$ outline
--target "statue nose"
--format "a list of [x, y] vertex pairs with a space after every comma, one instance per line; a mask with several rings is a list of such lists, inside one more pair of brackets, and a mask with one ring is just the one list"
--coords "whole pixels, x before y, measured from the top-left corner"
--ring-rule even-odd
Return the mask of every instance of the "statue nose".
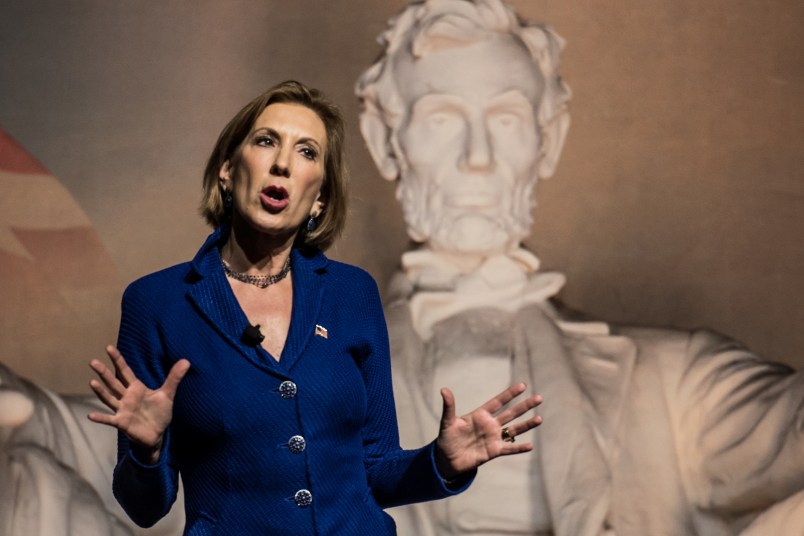
[[472, 121], [469, 126], [469, 130], [466, 142], [465, 161], [465, 165], [469, 170], [476, 171], [484, 171], [490, 169], [493, 164], [493, 155], [490, 137], [486, 125], [481, 121]]

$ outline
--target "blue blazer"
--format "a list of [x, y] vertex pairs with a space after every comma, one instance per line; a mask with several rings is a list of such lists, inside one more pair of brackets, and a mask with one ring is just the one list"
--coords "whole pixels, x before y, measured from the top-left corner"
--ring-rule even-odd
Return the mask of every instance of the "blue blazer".
[[280, 362], [275, 361], [262, 347], [249, 345], [241, 336], [249, 323], [235, 298], [220, 264], [219, 248], [229, 234], [223, 226], [211, 235], [193, 260], [147, 276], [131, 284], [124, 293], [118, 346], [137, 377], [152, 389], [162, 385], [172, 364], [185, 357], [192, 365], [178, 389], [163, 454], [156, 465], [143, 464], [131, 450], [126, 436], [120, 434], [113, 488], [118, 501], [137, 524], [149, 527], [166, 514], [176, 498], [179, 474], [184, 485], [186, 518], [185, 535], [340, 534], [395, 534], [394, 522], [381, 508], [450, 496], [467, 488], [472, 475], [457, 486], [446, 486], [435, 469], [433, 443], [415, 451], [400, 449], [391, 380], [387, 330], [376, 284], [364, 270], [327, 259], [322, 253], [304, 254], [294, 248], [291, 259], [294, 297], [290, 328]]

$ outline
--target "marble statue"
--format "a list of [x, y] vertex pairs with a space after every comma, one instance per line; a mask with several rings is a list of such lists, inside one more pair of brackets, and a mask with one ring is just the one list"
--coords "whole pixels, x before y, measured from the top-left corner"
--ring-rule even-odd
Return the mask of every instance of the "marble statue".
[[86, 413], [101, 409], [93, 397], [59, 395], [19, 377], [0, 363], [0, 493], [0, 535], [7, 536], [176, 536], [182, 533], [183, 513], [182, 507], [153, 529], [142, 529], [133, 524], [117, 504], [111, 492], [111, 473], [116, 457], [116, 433], [87, 421]]
[[503, 534], [574, 536], [611, 535], [626, 536], [802, 534], [804, 513], [804, 373], [763, 360], [731, 340], [711, 332], [636, 328], [570, 317], [552, 300], [566, 282], [563, 274], [539, 271], [539, 259], [520, 245], [530, 232], [536, 183], [553, 175], [569, 125], [569, 90], [557, 73], [562, 40], [549, 26], [523, 22], [499, 0], [432, 0], [412, 4], [393, 19], [380, 39], [384, 54], [359, 79], [356, 90], [362, 105], [360, 130], [382, 177], [395, 182], [409, 236], [420, 246], [405, 253], [390, 289], [386, 309], [392, 347], [395, 387], [403, 446], [421, 444], [438, 423], [440, 386], [451, 385], [458, 401], [470, 407], [494, 390], [523, 379], [544, 398], [542, 428], [531, 436], [536, 445], [531, 457], [512, 457], [482, 471], [469, 491], [450, 500], [395, 509], [400, 535]]

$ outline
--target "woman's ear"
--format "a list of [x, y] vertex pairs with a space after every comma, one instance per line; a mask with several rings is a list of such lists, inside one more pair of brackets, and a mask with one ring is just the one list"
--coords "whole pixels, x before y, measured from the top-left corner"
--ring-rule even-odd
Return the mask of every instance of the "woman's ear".
[[324, 203], [320, 199], [320, 192], [318, 197], [314, 203], [310, 215], [314, 218], [318, 218], [323, 211], [324, 207]]
[[231, 172], [230, 161], [226, 160], [222, 165], [219, 171], [219, 183], [225, 190], [228, 186], [231, 181]]

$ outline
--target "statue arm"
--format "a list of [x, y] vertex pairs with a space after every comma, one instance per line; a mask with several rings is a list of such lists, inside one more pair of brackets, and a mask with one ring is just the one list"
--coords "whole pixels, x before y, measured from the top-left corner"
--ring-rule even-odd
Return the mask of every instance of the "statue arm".
[[679, 457], [699, 506], [710, 510], [731, 513], [754, 511], [765, 508], [804, 488], [804, 372], [794, 370], [784, 365], [763, 360], [732, 341], [708, 332], [697, 332], [691, 337], [687, 354], [687, 366], [682, 375], [677, 399], [684, 407], [677, 424], [677, 433], [681, 439]]

